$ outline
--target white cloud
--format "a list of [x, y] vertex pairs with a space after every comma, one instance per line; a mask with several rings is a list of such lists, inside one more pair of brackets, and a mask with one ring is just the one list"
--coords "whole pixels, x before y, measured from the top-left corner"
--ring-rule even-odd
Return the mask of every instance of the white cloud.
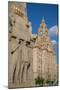
[[58, 26], [56, 25], [54, 26], [53, 26], [50, 28], [48, 33], [50, 38], [51, 38], [58, 35]]
[[52, 41], [52, 45], [54, 49], [56, 49], [58, 45], [56, 40], [52, 40], [51, 43]]

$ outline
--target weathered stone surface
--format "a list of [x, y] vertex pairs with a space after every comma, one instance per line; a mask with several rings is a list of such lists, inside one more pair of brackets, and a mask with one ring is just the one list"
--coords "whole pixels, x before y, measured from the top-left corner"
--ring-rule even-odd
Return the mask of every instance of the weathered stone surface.
[[[35, 86], [35, 79], [39, 76], [40, 78], [44, 78], [45, 82], [47, 79], [56, 80], [58, 75], [57, 72], [58, 70], [57, 69], [56, 58], [55, 51], [53, 50], [51, 41], [49, 37], [48, 36], [48, 30], [44, 20], [42, 20], [42, 22], [40, 26], [38, 31], [38, 35], [32, 34], [32, 27], [31, 22], [28, 21], [27, 16], [26, 7], [26, 3], [9, 2], [8, 11], [9, 12], [8, 15], [9, 22], [8, 27], [9, 31], [8, 36], [9, 34], [9, 47], [8, 54], [9, 52], [8, 68], [8, 86], [9, 88], [24, 87], [28, 87]], [[47, 85], [46, 83], [43, 85]]]
[[37, 78], [39, 75], [39, 77], [44, 79], [45, 81], [48, 80], [53, 80], [53, 81], [57, 79], [57, 72], [56, 68], [57, 70], [56, 65], [56, 55], [54, 50], [53, 49], [51, 41], [48, 36], [48, 31], [46, 31], [46, 27], [47, 28], [44, 20], [43, 19], [41, 25], [39, 29], [38, 36], [36, 39], [35, 44], [33, 47], [33, 66], [34, 78]]
[[[32, 49], [30, 40], [31, 36], [31, 34], [29, 30], [29, 26], [28, 28], [27, 23], [28, 19], [27, 21], [27, 16], [25, 16], [26, 15], [25, 8], [26, 3], [16, 4], [18, 3], [9, 3], [9, 63], [8, 61], [9, 65], [9, 69], [8, 73], [9, 75], [9, 79], [8, 84], [9, 82], [9, 88], [18, 87], [26, 87], [34, 85], [31, 83], [33, 83], [33, 74], [32, 61], [33, 57], [32, 59]], [[17, 14], [13, 12], [12, 13], [11, 6], [14, 6], [12, 5], [16, 5], [16, 7], [18, 7], [22, 9], [22, 13], [24, 10], [24, 16], [24, 17], [19, 16], [18, 12]], [[19, 5], [22, 5], [22, 7], [19, 7]], [[26, 84], [26, 85], [23, 84], [27, 83]], [[29, 76], [31, 76], [32, 74], [32, 77]]]

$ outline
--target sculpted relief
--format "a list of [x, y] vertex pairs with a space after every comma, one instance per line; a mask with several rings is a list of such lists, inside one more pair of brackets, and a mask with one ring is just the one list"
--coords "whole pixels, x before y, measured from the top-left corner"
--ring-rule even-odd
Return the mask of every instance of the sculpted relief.
[[[32, 73], [32, 63], [31, 65], [32, 60], [31, 45], [30, 46], [31, 43], [29, 37], [30, 39], [30, 35], [28, 31], [24, 29], [28, 29], [28, 27], [27, 27], [23, 18], [19, 17], [20, 21], [19, 22], [17, 16], [12, 13], [11, 16], [9, 13], [9, 63], [8, 61], [9, 65], [9, 83], [16, 84], [17, 82], [20, 86], [21, 83], [28, 83], [30, 80], [30, 76]], [[24, 26], [21, 26], [22, 25]]]
[[52, 81], [57, 79], [57, 73], [56, 74], [55, 69], [57, 72], [56, 56], [56, 55], [52, 47], [52, 44], [50, 39], [48, 35], [48, 29], [47, 27], [44, 19], [43, 18], [39, 28], [38, 33], [39, 34], [32, 34], [32, 28], [30, 20], [29, 22], [28, 19], [26, 9], [26, 3], [15, 3], [10, 2], [9, 4], [8, 17], [8, 40], [9, 38], [8, 42], [9, 46], [8, 44], [8, 56], [9, 54], [8, 59], [8, 86], [9, 88], [22, 87], [40, 86], [42, 85], [43, 86], [48, 86], [47, 81], [50, 80], [50, 76], [52, 80]]

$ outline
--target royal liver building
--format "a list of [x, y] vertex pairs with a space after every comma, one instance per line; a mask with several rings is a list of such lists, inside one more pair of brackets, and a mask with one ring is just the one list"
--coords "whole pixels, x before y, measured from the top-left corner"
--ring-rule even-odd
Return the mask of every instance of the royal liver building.
[[9, 23], [8, 30], [9, 28], [8, 34], [9, 40], [8, 44], [9, 42], [9, 50], [8, 48], [9, 53], [8, 68], [8, 84], [9, 88], [22, 87], [37, 86], [37, 85], [40, 86], [45, 86], [45, 85], [47, 86], [51, 84], [52, 86], [57, 80], [57, 72], [56, 55], [54, 49], [53, 49], [51, 41], [49, 37], [48, 36], [48, 29], [47, 27], [44, 19], [42, 19], [42, 21], [38, 30], [38, 34], [37, 35], [33, 35], [32, 33], [32, 29], [31, 22], [28, 21], [28, 19], [26, 9], [26, 3], [21, 3], [9, 2], [8, 7], [8, 19]]

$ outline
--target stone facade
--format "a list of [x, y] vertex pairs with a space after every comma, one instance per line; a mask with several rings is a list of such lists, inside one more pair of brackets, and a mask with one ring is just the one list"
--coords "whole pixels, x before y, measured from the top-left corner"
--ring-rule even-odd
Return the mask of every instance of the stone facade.
[[52, 47], [52, 44], [48, 36], [48, 30], [47, 28], [44, 20], [42, 20], [42, 22], [38, 31], [38, 35], [33, 35], [32, 32], [32, 27], [30, 22], [28, 21], [26, 9], [26, 3], [21, 3], [9, 2], [8, 5], [8, 15], [9, 23], [8, 27], [9, 31], [8, 35], [9, 39], [8, 45], [9, 43], [9, 52], [8, 69], [8, 86], [9, 88], [24, 87], [35, 86], [35, 78], [37, 78], [37, 76], [42, 77], [45, 79], [47, 79], [49, 77], [51, 79], [56, 79], [57, 75], [55, 71], [56, 71], [56, 59], [55, 61], [56, 57], [55, 52]]
[[[32, 58], [33, 60], [32, 55], [32, 49], [31, 44], [32, 42], [30, 41], [31, 35], [29, 29], [30, 31], [30, 27], [29, 25], [31, 24], [29, 24], [25, 11], [26, 13], [25, 7], [26, 3], [19, 3], [21, 4], [9, 2], [9, 63], [8, 61], [9, 65], [9, 68], [8, 73], [9, 71], [8, 75], [9, 73], [9, 79], [8, 77], [9, 81], [8, 79], [9, 83], [8, 81], [9, 85], [9, 88], [18, 87], [32, 86], [32, 82], [33, 78], [29, 76], [31, 76], [32, 75], [33, 77], [32, 71]], [[19, 11], [20, 9], [21, 7], [21, 11]], [[22, 14], [23, 12], [23, 16]]]
[[56, 68], [56, 55], [54, 49], [53, 49], [51, 41], [49, 37], [48, 36], [48, 30], [44, 20], [42, 20], [40, 27], [38, 31], [38, 37], [36, 39], [33, 49], [33, 67], [34, 79], [38, 77], [39, 75], [39, 77], [44, 79], [45, 81], [49, 79], [50, 80], [54, 80], [52, 81], [56, 80], [57, 75]]

